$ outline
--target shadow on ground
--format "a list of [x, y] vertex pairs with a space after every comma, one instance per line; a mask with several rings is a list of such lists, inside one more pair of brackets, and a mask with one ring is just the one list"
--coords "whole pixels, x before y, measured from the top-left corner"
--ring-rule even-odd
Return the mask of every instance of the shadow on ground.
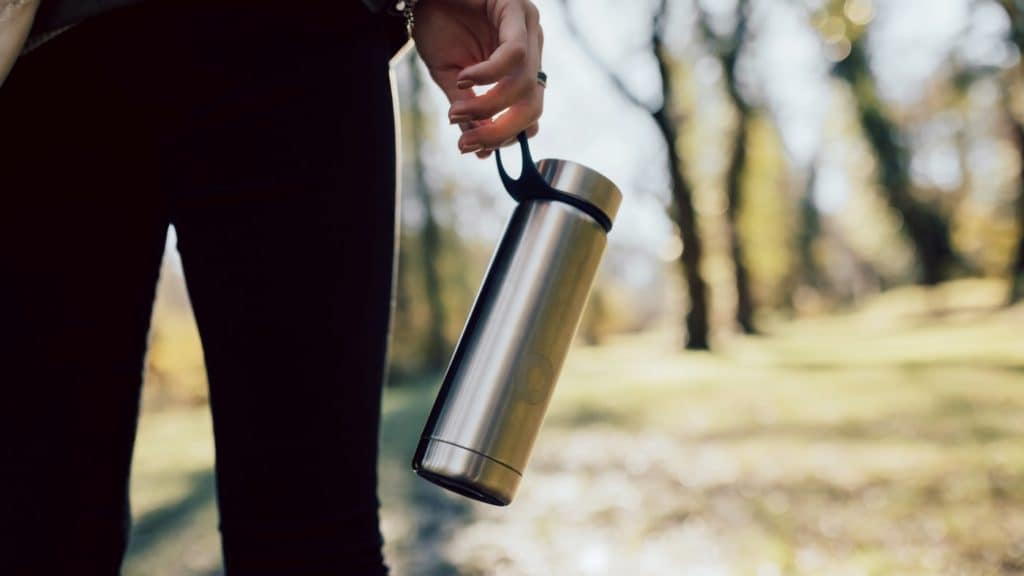
[[[867, 313], [781, 324], [775, 337], [731, 340], [713, 354], [681, 353], [675, 334], [641, 334], [610, 341], [607, 346], [575, 349], [564, 371], [515, 503], [507, 508], [489, 507], [448, 493], [414, 476], [409, 463], [436, 390], [437, 379], [398, 383], [385, 393], [381, 436], [380, 491], [387, 558], [397, 576], [472, 576], [730, 574], [905, 574], [1024, 575], [1024, 342], [1019, 338], [1020, 310], [964, 320], [943, 318], [914, 330], [900, 330], [891, 318]], [[187, 489], [139, 516], [126, 575], [215, 574], [220, 564], [209, 464], [199, 472], [181, 473], [151, 462], [139, 490], [157, 489], [162, 474], [177, 474]], [[210, 440], [180, 434], [201, 419], [169, 413], [164, 434], [141, 439], [140, 450], [174, 451], [176, 445]]]
[[215, 503], [216, 482], [213, 470], [202, 470], [191, 475], [190, 481], [191, 487], [183, 498], [165, 506], [147, 513], [133, 521], [132, 534], [129, 554], [143, 555], [154, 547], [159, 545], [162, 538], [187, 527], [194, 514], [198, 511]]

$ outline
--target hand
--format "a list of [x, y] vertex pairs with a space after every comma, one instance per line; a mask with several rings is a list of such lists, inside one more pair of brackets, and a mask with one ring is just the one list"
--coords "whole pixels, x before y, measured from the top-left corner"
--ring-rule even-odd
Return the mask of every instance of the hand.
[[[422, 0], [416, 9], [415, 44], [432, 77], [450, 99], [449, 122], [460, 126], [463, 132], [459, 142], [459, 150], [486, 159], [495, 148], [513, 143], [519, 132], [525, 130], [530, 138], [538, 132], [543, 106], [543, 89], [538, 82], [537, 75], [541, 68], [543, 37], [538, 11], [530, 0]], [[487, 92], [477, 96], [472, 87], [494, 84]]]

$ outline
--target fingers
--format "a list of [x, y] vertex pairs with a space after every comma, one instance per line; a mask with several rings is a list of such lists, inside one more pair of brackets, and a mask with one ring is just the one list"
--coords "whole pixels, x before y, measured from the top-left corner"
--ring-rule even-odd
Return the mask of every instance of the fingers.
[[485, 93], [469, 99], [462, 99], [453, 103], [449, 111], [449, 119], [452, 124], [475, 120], [480, 120], [493, 117], [511, 106], [519, 100], [529, 97], [534, 81], [527, 79], [518, 79], [514, 82], [508, 81], [500, 83]]
[[[528, 138], [532, 138], [539, 133], [539, 121], [536, 121], [526, 128], [526, 133]], [[514, 143], [514, 141], [506, 143], [506, 145]]]
[[[535, 122], [526, 129], [527, 138], [532, 138], [539, 133], [539, 122]], [[476, 156], [481, 159], [489, 158], [493, 152], [492, 150], [484, 150], [476, 152]], [[517, 143], [517, 139], [513, 138], [514, 139], [506, 140], [501, 146], [502, 148], [511, 146]]]
[[[535, 135], [539, 129], [538, 122], [541, 106], [537, 106], [514, 106], [490, 123], [477, 126], [463, 133], [459, 141], [459, 148], [463, 153], [478, 152], [493, 149], [515, 141], [516, 136], [526, 128], [528, 136]], [[529, 133], [533, 128], [533, 134]]]
[[511, 1], [502, 3], [495, 10], [492, 20], [496, 25], [498, 33], [498, 46], [487, 60], [463, 69], [457, 77], [457, 86], [464, 89], [477, 85], [484, 85], [494, 83], [519, 71], [526, 61], [532, 47], [530, 38], [528, 11], [537, 12], [530, 2]]
[[448, 99], [453, 105], [457, 103], [474, 99], [476, 96], [472, 89], [458, 89], [453, 87], [444, 79], [439, 79], [435, 78], [436, 83], [440, 86]]
[[[535, 122], [522, 131], [526, 133], [527, 138], [531, 138], [535, 136], [539, 133], [539, 122]], [[518, 142], [518, 133], [516, 133], [516, 137], [507, 140], [501, 144], [502, 148], [514, 145]]]
[[[464, 132], [458, 143], [462, 153], [474, 153], [481, 158], [488, 157], [493, 149], [515, 143], [517, 134], [525, 130], [529, 138], [539, 132], [538, 120], [543, 112], [544, 88], [538, 84], [537, 74], [540, 69], [544, 39], [537, 10], [529, 0], [499, 0], [492, 17], [499, 32], [499, 45], [486, 61], [466, 68], [459, 72], [453, 91], [459, 94], [449, 94], [452, 104], [449, 113], [449, 122], [459, 125]], [[477, 95], [472, 91], [473, 86], [494, 83], [493, 87], [485, 93]]]
[[468, 88], [495, 83], [512, 74], [524, 64], [528, 54], [527, 40], [525, 38], [514, 43], [501, 43], [488, 59], [484, 61], [466, 68], [458, 75], [457, 84], [458, 88]]
[[487, 119], [483, 120], [466, 122], [459, 123], [460, 130], [464, 133], [489, 124], [493, 122], [491, 119]]

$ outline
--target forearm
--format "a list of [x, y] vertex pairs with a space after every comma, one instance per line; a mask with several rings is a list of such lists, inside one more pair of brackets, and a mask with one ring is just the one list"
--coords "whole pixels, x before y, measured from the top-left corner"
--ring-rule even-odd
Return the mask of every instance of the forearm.
[[2, 85], [12, 67], [20, 54], [31, 29], [34, 17], [39, 4], [39, 0], [0, 0], [0, 87]]

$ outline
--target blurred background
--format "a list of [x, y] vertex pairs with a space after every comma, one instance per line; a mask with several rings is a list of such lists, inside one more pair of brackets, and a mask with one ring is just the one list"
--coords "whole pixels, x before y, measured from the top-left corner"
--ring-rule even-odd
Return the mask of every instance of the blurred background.
[[[391, 360], [381, 436], [381, 500], [387, 559], [397, 575], [553, 575], [1024, 574], [1024, 160], [1024, 1], [997, 0], [535, 0], [541, 10], [549, 84], [541, 133], [532, 143], [535, 158], [565, 157], [590, 165], [618, 182], [626, 197], [594, 292], [521, 489], [512, 507], [499, 509], [452, 496], [416, 478], [408, 466], [439, 381], [513, 203], [501, 188], [493, 162], [459, 156], [444, 99], [412, 52], [393, 64], [402, 106], [401, 248]], [[132, 486], [135, 522], [125, 574], [219, 574], [220, 566], [211, 430], [202, 355], [171, 233], [157, 301]]]

